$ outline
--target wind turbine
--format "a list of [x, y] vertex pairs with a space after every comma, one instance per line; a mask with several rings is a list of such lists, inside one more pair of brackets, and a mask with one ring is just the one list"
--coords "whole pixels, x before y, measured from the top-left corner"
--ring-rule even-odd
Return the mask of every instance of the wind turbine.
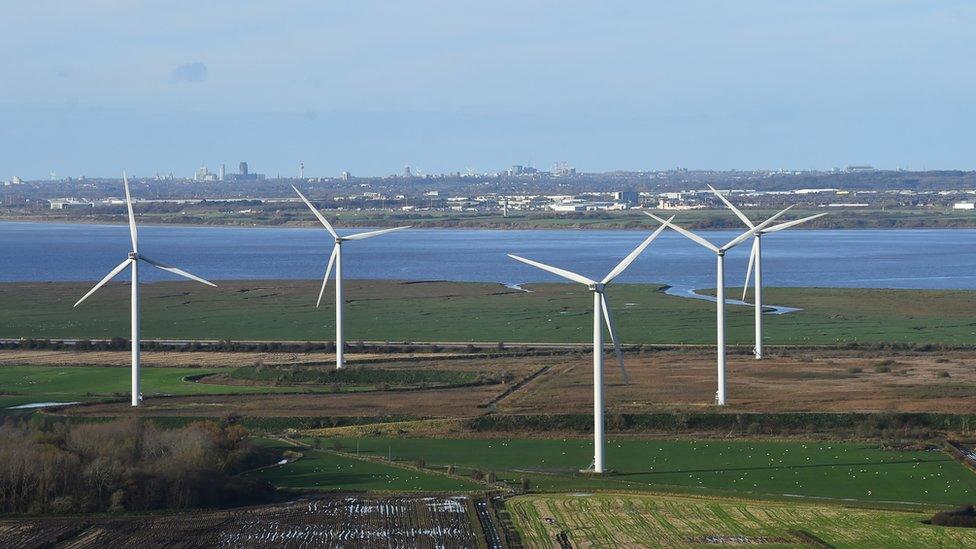
[[[780, 231], [826, 215], [826, 212], [778, 224], [757, 232], [753, 235], [753, 243], [749, 259], [748, 267], [743, 288], [742, 301], [745, 301], [750, 279], [754, 271], [755, 342], [754, 353], [757, 360], [763, 358], [762, 341], [762, 277], [761, 254], [761, 237], [766, 234]], [[749, 218], [732, 204], [726, 197], [710, 185], [708, 185], [709, 189], [750, 229], [756, 227]]]
[[716, 404], [721, 406], [726, 404], [725, 357], [725, 306], [724, 261], [726, 252], [763, 229], [790, 209], [790, 206], [758, 225], [740, 235], [721, 247], [716, 246], [707, 240], [694, 233], [676, 225], [649, 212], [643, 212], [658, 221], [664, 226], [669, 226], [686, 237], [715, 253], [717, 258], [716, 281], [717, 329], [717, 379]]
[[311, 210], [326, 229], [335, 240], [335, 244], [330, 257], [317, 302], [316, 307], [320, 305], [333, 265], [335, 266], [336, 280], [336, 368], [341, 369], [344, 365], [344, 349], [342, 307], [343, 302], [342, 283], [342, 242], [362, 240], [410, 227], [406, 226], [359, 233], [347, 236], [340, 236], [326, 219], [298, 189], [293, 186], [294, 190]]
[[593, 362], [594, 418], [594, 448], [593, 471], [597, 473], [604, 473], [604, 421], [603, 388], [603, 322], [608, 329], [625, 383], [629, 383], [612, 312], [605, 294], [606, 287], [632, 263], [659, 235], [667, 225], [662, 225], [627, 256], [602, 279], [598, 282], [573, 272], [550, 266], [512, 254], [507, 254], [511, 258], [572, 281], [586, 285], [593, 294]]
[[139, 293], [138, 270], [139, 261], [143, 261], [155, 267], [210, 286], [217, 287], [213, 283], [170, 265], [152, 259], [139, 253], [137, 233], [130, 193], [126, 175], [123, 171], [123, 179], [132, 249], [125, 260], [111, 271], [87, 293], [75, 303], [74, 308], [79, 305], [100, 288], [126, 268], [131, 266], [131, 406], [139, 406], [142, 400], [140, 389], [140, 349], [139, 326]]

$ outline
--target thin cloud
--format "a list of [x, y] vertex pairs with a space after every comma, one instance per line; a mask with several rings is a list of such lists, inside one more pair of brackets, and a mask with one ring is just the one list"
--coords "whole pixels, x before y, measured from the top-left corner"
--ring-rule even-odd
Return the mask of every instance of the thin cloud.
[[172, 71], [171, 80], [175, 82], [197, 83], [205, 81], [208, 75], [208, 70], [206, 65], [201, 62], [184, 63], [178, 66]]

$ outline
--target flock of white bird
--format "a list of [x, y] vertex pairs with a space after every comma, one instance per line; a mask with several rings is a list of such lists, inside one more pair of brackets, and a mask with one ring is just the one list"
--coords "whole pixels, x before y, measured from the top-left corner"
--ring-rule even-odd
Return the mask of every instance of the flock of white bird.
[[[762, 288], [761, 237], [821, 217], [823, 213], [777, 224], [772, 224], [791, 208], [787, 208], [756, 225], [720, 192], [710, 186], [711, 191], [746, 225], [747, 230], [724, 245], [717, 246], [700, 236], [671, 222], [675, 218], [663, 219], [649, 212], [644, 213], [660, 223], [659, 227], [598, 282], [573, 272], [514, 255], [508, 254], [511, 258], [568, 280], [586, 285], [593, 294], [594, 459], [590, 471], [601, 474], [605, 471], [604, 456], [603, 358], [604, 352], [603, 330], [605, 322], [625, 383], [628, 379], [611, 307], [606, 296], [607, 286], [630, 266], [651, 243], [667, 228], [671, 228], [716, 254], [717, 362], [717, 378], [716, 405], [726, 404], [725, 347], [725, 311], [724, 256], [728, 250], [752, 238], [753, 243], [743, 296], [744, 301], [749, 285], [749, 279], [753, 279], [755, 316], [755, 356], [762, 359]], [[140, 261], [185, 278], [211, 286], [215, 284], [181, 269], [147, 257], [139, 252], [137, 231], [127, 177], [123, 174], [132, 249], [125, 260], [113, 269], [76, 303], [75, 308], [126, 268], [131, 268], [131, 406], [139, 406], [143, 400], [140, 390], [139, 290], [138, 273]], [[319, 307], [334, 266], [336, 291], [336, 368], [342, 368], [344, 364], [342, 265], [342, 248], [344, 243], [371, 238], [410, 227], [399, 227], [341, 236], [323, 215], [298, 189], [293, 187], [295, 191], [333, 238], [335, 243], [330, 256], [317, 302]]]

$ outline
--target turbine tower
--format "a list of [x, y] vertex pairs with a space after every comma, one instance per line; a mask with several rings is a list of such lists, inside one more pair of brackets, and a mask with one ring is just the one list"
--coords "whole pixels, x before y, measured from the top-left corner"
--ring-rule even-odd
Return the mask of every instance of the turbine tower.
[[664, 226], [669, 226], [686, 237], [715, 253], [717, 258], [716, 279], [717, 337], [717, 388], [715, 400], [717, 405], [722, 406], [726, 404], [726, 387], [725, 372], [726, 368], [725, 349], [725, 306], [724, 261], [726, 252], [763, 229], [790, 209], [786, 208], [760, 224], [740, 235], [721, 247], [717, 247], [710, 242], [694, 233], [671, 223], [671, 219], [665, 220], [649, 212], [643, 212], [658, 221]]
[[604, 321], [609, 332], [625, 383], [629, 382], [611, 309], [605, 294], [606, 287], [619, 275], [656, 239], [667, 225], [662, 225], [626, 257], [605, 277], [598, 282], [573, 272], [550, 266], [512, 254], [507, 254], [511, 258], [572, 281], [586, 285], [593, 294], [593, 376], [594, 406], [594, 448], [593, 473], [605, 473], [604, 458], [604, 415], [603, 392], [603, 327]]
[[[762, 274], [761, 251], [761, 237], [765, 234], [777, 232], [826, 215], [826, 213], [818, 214], [774, 225], [755, 233], [753, 237], [753, 243], [749, 259], [748, 267], [743, 288], [742, 301], [745, 301], [750, 278], [754, 274], [755, 341], [754, 354], [757, 360], [763, 358], [763, 340], [762, 331], [763, 327], [762, 310]], [[737, 208], [723, 195], [709, 184], [709, 189], [750, 229], [756, 227], [749, 218]]]
[[340, 236], [326, 219], [298, 189], [293, 186], [294, 190], [311, 210], [334, 239], [335, 243], [327, 267], [317, 302], [316, 307], [320, 305], [333, 265], [335, 266], [336, 280], [336, 368], [341, 369], [344, 365], [344, 347], [342, 311], [343, 307], [342, 272], [342, 243], [349, 241], [361, 240], [408, 228], [408, 226], [359, 233], [347, 236]]
[[211, 286], [217, 287], [213, 283], [170, 265], [152, 259], [139, 253], [137, 233], [130, 193], [126, 175], [123, 171], [123, 180], [126, 199], [128, 220], [132, 249], [125, 260], [111, 271], [87, 293], [75, 303], [74, 308], [79, 305], [100, 288], [126, 268], [131, 266], [131, 406], [140, 406], [142, 399], [140, 388], [140, 348], [139, 325], [139, 292], [138, 271], [139, 261], [143, 261], [162, 270]]

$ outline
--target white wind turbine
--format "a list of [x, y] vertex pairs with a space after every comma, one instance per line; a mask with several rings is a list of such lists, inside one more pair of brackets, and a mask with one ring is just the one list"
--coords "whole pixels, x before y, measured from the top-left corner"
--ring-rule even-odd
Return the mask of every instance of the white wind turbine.
[[299, 196], [311, 210], [335, 240], [335, 244], [332, 251], [325, 274], [316, 307], [320, 305], [333, 265], [335, 265], [336, 281], [336, 367], [340, 370], [344, 365], [344, 349], [342, 307], [343, 303], [342, 282], [342, 242], [361, 240], [408, 228], [408, 226], [359, 233], [347, 236], [340, 236], [326, 219], [294, 185], [293, 188]]
[[[826, 212], [774, 225], [755, 233], [753, 237], [753, 243], [749, 259], [748, 267], [743, 288], [742, 300], [745, 301], [749, 286], [749, 281], [754, 271], [755, 340], [754, 351], [755, 359], [762, 359], [763, 355], [762, 342], [763, 344], [762, 333], [763, 324], [762, 317], [762, 274], [761, 251], [761, 237], [766, 234], [780, 231], [826, 215]], [[723, 195], [709, 184], [709, 189], [749, 228], [756, 227], [747, 216], [737, 208]]]
[[726, 389], [725, 372], [726, 368], [725, 351], [725, 306], [724, 261], [726, 252], [763, 229], [790, 209], [786, 208], [760, 224], [740, 235], [721, 247], [716, 246], [707, 240], [687, 230], [657, 216], [649, 212], [643, 212], [658, 221], [664, 226], [669, 226], [686, 237], [715, 253], [717, 258], [716, 281], [717, 330], [717, 382], [716, 405], [726, 405]]
[[659, 235], [666, 226], [662, 225], [627, 256], [608, 274], [599, 282], [569, 271], [547, 265], [512, 254], [507, 254], [512, 258], [569, 280], [586, 285], [593, 294], [593, 369], [594, 413], [594, 448], [593, 471], [597, 473], [604, 473], [604, 417], [603, 394], [603, 322], [607, 326], [625, 383], [629, 382], [611, 309], [605, 294], [606, 287], [632, 263]]
[[149, 258], [139, 253], [137, 233], [130, 193], [126, 175], [123, 171], [123, 180], [125, 192], [129, 226], [132, 249], [125, 260], [111, 271], [87, 293], [75, 303], [74, 308], [79, 305], [95, 292], [127, 267], [131, 266], [131, 406], [139, 406], [142, 400], [140, 389], [140, 349], [139, 326], [139, 297], [138, 262], [143, 261], [158, 268], [207, 285], [217, 287], [213, 283], [170, 265]]

